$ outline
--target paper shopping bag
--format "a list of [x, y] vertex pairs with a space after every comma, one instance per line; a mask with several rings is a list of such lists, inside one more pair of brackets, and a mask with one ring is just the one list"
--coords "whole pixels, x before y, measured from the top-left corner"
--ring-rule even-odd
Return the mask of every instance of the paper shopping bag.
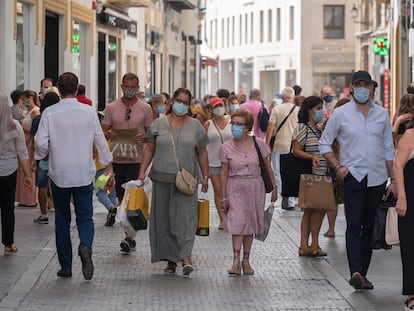
[[399, 244], [398, 220], [398, 215], [395, 209], [395, 207], [389, 207], [387, 213], [386, 221], [385, 234], [385, 240], [388, 245], [394, 245]]
[[323, 210], [328, 211], [336, 209], [332, 179], [330, 176], [324, 176], [308, 174], [302, 174], [300, 177], [299, 190], [299, 194], [298, 207], [304, 210]]
[[209, 234], [210, 217], [209, 216], [209, 200], [203, 199], [198, 199], [198, 224], [196, 232], [197, 235], [202, 236], [208, 236]]
[[135, 230], [143, 230], [147, 229], [148, 213], [148, 200], [143, 187], [135, 187], [130, 189], [129, 198], [127, 205], [127, 216], [130, 223]]

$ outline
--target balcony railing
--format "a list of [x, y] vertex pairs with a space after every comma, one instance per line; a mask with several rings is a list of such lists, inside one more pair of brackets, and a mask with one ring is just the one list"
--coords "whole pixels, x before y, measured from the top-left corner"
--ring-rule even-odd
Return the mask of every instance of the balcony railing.
[[120, 5], [130, 7], [151, 7], [151, 0], [106, 0], [106, 3]]
[[167, 0], [167, 3], [170, 4], [176, 8], [180, 10], [191, 9], [193, 9], [197, 7], [197, 0]]

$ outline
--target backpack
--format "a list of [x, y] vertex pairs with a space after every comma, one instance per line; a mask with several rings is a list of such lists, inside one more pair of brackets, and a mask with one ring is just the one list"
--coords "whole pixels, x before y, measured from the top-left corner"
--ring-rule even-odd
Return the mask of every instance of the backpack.
[[264, 104], [265, 103], [262, 103], [262, 107], [260, 111], [258, 116], [259, 126], [261, 130], [261, 131], [266, 132], [268, 126], [269, 120], [269, 113]]

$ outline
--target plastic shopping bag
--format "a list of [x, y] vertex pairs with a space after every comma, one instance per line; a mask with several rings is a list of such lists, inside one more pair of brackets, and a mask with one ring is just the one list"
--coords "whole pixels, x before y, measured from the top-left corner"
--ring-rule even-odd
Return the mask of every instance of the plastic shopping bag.
[[269, 206], [264, 212], [264, 229], [263, 234], [257, 234], [255, 235], [255, 239], [264, 242], [267, 237], [269, 232], [272, 219], [274, 210], [274, 202], [271, 202]]
[[[125, 189], [125, 193], [122, 201], [118, 209], [115, 219], [118, 224], [122, 227], [124, 231], [133, 236], [136, 236], [137, 230], [133, 226], [128, 218], [128, 203], [130, 198], [131, 190], [132, 188], [143, 187], [141, 180], [131, 180], [121, 186]], [[144, 181], [144, 191], [151, 191], [151, 187], [145, 186], [148, 182]]]

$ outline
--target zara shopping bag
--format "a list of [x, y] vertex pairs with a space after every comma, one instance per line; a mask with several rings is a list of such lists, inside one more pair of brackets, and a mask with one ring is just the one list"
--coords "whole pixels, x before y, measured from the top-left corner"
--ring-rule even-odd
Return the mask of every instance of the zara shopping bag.
[[304, 210], [324, 210], [328, 211], [336, 209], [332, 179], [330, 176], [324, 176], [308, 174], [302, 174], [300, 177], [299, 190], [299, 194], [298, 207]]

